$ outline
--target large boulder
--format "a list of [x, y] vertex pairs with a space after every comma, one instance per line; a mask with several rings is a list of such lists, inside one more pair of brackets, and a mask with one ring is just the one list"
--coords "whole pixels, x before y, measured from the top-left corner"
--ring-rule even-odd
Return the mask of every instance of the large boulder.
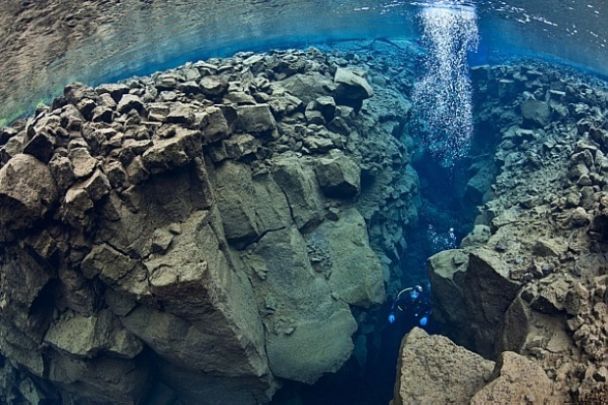
[[[428, 260], [429, 275], [432, 286], [434, 304], [434, 311], [433, 315], [441, 321], [447, 323], [466, 319], [468, 314], [464, 302], [462, 287], [464, 277], [467, 270], [469, 259], [468, 254], [460, 250], [448, 250], [436, 254]], [[469, 332], [465, 331], [454, 336], [459, 342], [465, 341]], [[456, 327], [452, 333], [459, 332]]]
[[46, 215], [58, 199], [58, 190], [49, 168], [33, 156], [19, 153], [0, 169], [0, 225], [1, 229], [0, 233], [1, 237], [8, 231], [13, 231], [28, 228]]
[[341, 153], [331, 153], [328, 157], [319, 159], [315, 168], [317, 179], [322, 190], [327, 197], [340, 198], [350, 198], [355, 196], [360, 192], [361, 182], [361, 171], [359, 166], [350, 158]]
[[177, 127], [173, 131], [174, 135], [167, 139], [159, 139], [155, 140], [154, 145], [145, 152], [142, 156], [143, 162], [147, 170], [154, 174], [185, 166], [201, 154], [202, 142], [202, 133], [199, 131], [185, 129]]
[[[150, 397], [158, 401], [151, 404], [159, 404], [174, 403], [177, 396], [186, 404], [224, 404], [257, 405], [269, 402], [278, 386], [270, 374], [260, 377], [235, 377], [201, 373], [179, 367], [165, 361], [160, 361], [159, 373], [172, 390], [167, 393], [167, 387], [159, 387], [164, 389], [158, 393], [154, 392]], [[169, 397], [163, 402], [165, 395]]]
[[91, 156], [89, 150], [83, 147], [77, 147], [69, 150], [69, 157], [73, 170], [73, 175], [77, 178], [84, 178], [90, 175], [95, 169], [98, 163], [96, 159]]
[[521, 105], [521, 112], [523, 119], [523, 123], [525, 127], [530, 128], [544, 127], [549, 123], [551, 116], [549, 105], [547, 102], [531, 99], [524, 101]]
[[430, 277], [434, 287], [435, 308], [454, 332], [454, 336], [460, 343], [474, 346], [481, 353], [492, 357], [498, 348], [500, 333], [505, 321], [505, 313], [517, 295], [521, 287], [520, 283], [511, 279], [509, 267], [501, 259], [499, 253], [485, 248], [477, 248], [469, 251], [457, 250], [440, 253], [430, 260]]
[[268, 357], [273, 374], [280, 377], [309, 384], [315, 383], [324, 373], [336, 373], [351, 356], [354, 346], [350, 337], [357, 330], [357, 325], [350, 312], [346, 307], [331, 314], [328, 318], [316, 319], [310, 319], [298, 322], [296, 329], [287, 335], [272, 335], [268, 337], [267, 343]]
[[[157, 303], [162, 306], [164, 313], [144, 306], [138, 308], [124, 319], [125, 326], [161, 355], [187, 368], [230, 375], [263, 375], [266, 371], [266, 364], [262, 326], [256, 311], [249, 282], [230, 268], [230, 260], [222, 250], [224, 243], [215, 231], [219, 224], [208, 211], [196, 212], [181, 225], [182, 230], [166, 253], [162, 255], [151, 255], [145, 263], [149, 277], [149, 285]], [[179, 340], [173, 335], [176, 330], [180, 331]], [[205, 327], [213, 324], [213, 328]]]
[[205, 142], [212, 143], [229, 137], [233, 130], [236, 118], [236, 112], [230, 108], [221, 108], [213, 106], [206, 109], [203, 118], [201, 125]]
[[124, 277], [136, 267], [136, 261], [118, 251], [109, 245], [104, 243], [95, 246], [84, 259], [81, 265], [82, 272], [87, 278], [92, 279], [99, 276], [105, 283], [112, 285]]
[[237, 122], [236, 120], [237, 129], [246, 133], [265, 138], [273, 137], [276, 131], [276, 122], [268, 104], [260, 104], [258, 105], [245, 105], [237, 108]]
[[374, 95], [373, 89], [364, 77], [351, 70], [343, 68], [337, 68], [334, 79], [336, 86], [335, 95], [335, 99], [338, 104], [348, 105], [358, 109], [361, 107], [363, 100], [370, 98]]
[[275, 84], [275, 88], [286, 90], [293, 95], [299, 98], [303, 103], [307, 104], [313, 101], [320, 96], [329, 94], [329, 88], [335, 85], [328, 78], [316, 72], [308, 74], [297, 74], [290, 77]]
[[463, 283], [465, 306], [469, 313], [469, 319], [464, 321], [466, 326], [469, 322], [474, 334], [475, 345], [479, 352], [489, 355], [496, 351], [500, 331], [504, 323], [504, 317], [505, 313], [517, 295], [522, 284], [511, 279], [509, 267], [504, 263], [496, 252], [483, 248], [473, 250], [469, 256], [469, 264]]
[[62, 396], [64, 401], [68, 403], [106, 404], [111, 403], [133, 404], [138, 402], [146, 392], [149, 383], [150, 369], [143, 358], [134, 360], [130, 360], [107, 356], [98, 357], [93, 359], [82, 359], [71, 356], [59, 351], [49, 350], [45, 357], [49, 372], [44, 376], [53, 383], [62, 388]]
[[144, 111], [144, 104], [142, 100], [138, 96], [130, 94], [124, 94], [120, 99], [117, 106], [117, 111], [123, 114], [127, 113], [132, 110], [134, 110], [140, 113]]
[[493, 380], [474, 395], [470, 402], [471, 405], [483, 405], [491, 403], [503, 404], [510, 403], [530, 403], [534, 404], [563, 403], [552, 396], [552, 384], [544, 371], [541, 367], [525, 357], [513, 352], [503, 352], [496, 364], [493, 374]]
[[173, 226], [177, 226], [188, 219], [194, 212], [204, 210], [210, 207], [213, 197], [206, 180], [204, 166], [191, 164], [185, 167], [155, 175], [145, 182], [128, 190], [128, 199], [122, 199], [112, 194], [104, 203], [102, 209], [108, 220], [100, 222], [97, 236], [96, 245], [105, 243], [118, 251], [133, 257], [145, 257], [149, 255], [152, 248], [152, 241], [155, 231]]
[[430, 336], [423, 329], [415, 328], [403, 339], [397, 370], [398, 374], [393, 405], [416, 404], [467, 404], [477, 391], [482, 388], [489, 379], [494, 365], [492, 361], [487, 360], [476, 354], [456, 345], [447, 338], [442, 336]]

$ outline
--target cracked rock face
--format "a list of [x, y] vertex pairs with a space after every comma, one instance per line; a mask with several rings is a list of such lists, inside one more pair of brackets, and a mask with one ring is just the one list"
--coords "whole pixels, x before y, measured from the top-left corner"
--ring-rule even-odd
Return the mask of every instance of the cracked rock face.
[[[251, 54], [194, 63], [169, 72], [92, 89], [79, 84], [69, 85], [52, 106], [4, 131], [0, 156], [0, 351], [5, 361], [0, 376], [15, 389], [1, 396], [3, 403], [18, 403], [24, 397], [78, 403], [140, 403], [145, 397], [170, 398], [187, 403], [267, 403], [282, 380], [315, 383], [323, 374], [339, 370], [353, 353], [353, 335], [359, 327], [350, 306], [364, 310], [385, 300], [385, 285], [399, 264], [395, 246], [403, 246], [401, 226], [415, 214], [415, 206], [401, 203], [416, 194], [417, 181], [400, 138], [410, 105], [393, 86], [372, 88], [365, 76], [374, 69], [367, 59], [312, 51]], [[404, 86], [404, 79], [394, 79], [394, 86]], [[377, 230], [396, 229], [390, 236]]]
[[[477, 95], [484, 103], [480, 110], [480, 120], [493, 123], [498, 134], [497, 145], [492, 164], [498, 168], [496, 176], [481, 205], [476, 227], [457, 250], [442, 252], [429, 259], [429, 268], [434, 294], [436, 316], [446, 323], [448, 334], [459, 343], [501, 363], [498, 379], [477, 393], [472, 403], [485, 403], [489, 401], [542, 403], [546, 401], [591, 403], [608, 394], [605, 375], [608, 364], [608, 335], [605, 327], [608, 313], [606, 259], [607, 160], [605, 139], [608, 110], [608, 94], [604, 86], [540, 66], [481, 66], [473, 71]], [[501, 91], [498, 83], [506, 80], [513, 84], [508, 91]], [[534, 386], [517, 376], [525, 373], [535, 382]], [[524, 356], [524, 361], [507, 354], [508, 350]]]

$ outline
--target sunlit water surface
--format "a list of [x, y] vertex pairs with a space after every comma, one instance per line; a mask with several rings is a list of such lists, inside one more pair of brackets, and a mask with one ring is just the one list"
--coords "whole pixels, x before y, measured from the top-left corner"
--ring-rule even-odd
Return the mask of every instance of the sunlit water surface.
[[[148, 0], [72, 2], [67, 1], [43, 2], [27, 2], [8, 0], [0, 5], [0, 52], [3, 56], [0, 68], [4, 81], [0, 84], [0, 119], [11, 119], [30, 110], [38, 101], [44, 101], [57, 94], [66, 83], [77, 80], [93, 84], [151, 72], [210, 55], [226, 55], [238, 50], [311, 45], [335, 40], [403, 37], [418, 41], [426, 30], [419, 22], [420, 9], [447, 3], [441, 0], [425, 2], [386, 0], [177, 0], [164, 1]], [[475, 62], [487, 62], [510, 56], [533, 56], [558, 59], [599, 74], [608, 75], [608, 27], [605, 23], [608, 5], [604, 0], [506, 0], [478, 0], [463, 4], [475, 6], [481, 41]], [[464, 2], [450, 2], [460, 7]]]

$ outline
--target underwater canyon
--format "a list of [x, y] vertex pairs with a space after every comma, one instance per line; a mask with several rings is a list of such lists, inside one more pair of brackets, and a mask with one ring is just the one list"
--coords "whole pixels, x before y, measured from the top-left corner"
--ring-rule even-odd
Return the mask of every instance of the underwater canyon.
[[[585, 70], [578, 67], [586, 58], [572, 52], [573, 64], [522, 53], [515, 58], [478, 57], [491, 46], [475, 8], [461, 1], [416, 8], [420, 39], [404, 36], [365, 38], [330, 34], [317, 27], [320, 35], [287, 40], [256, 32], [250, 41], [215, 24], [223, 51], [203, 58], [208, 49], [175, 50], [164, 33], [157, 52], [110, 54], [79, 70], [76, 64], [93, 53], [87, 31], [108, 35], [116, 49], [128, 49], [144, 39], [138, 35], [118, 46], [112, 36], [139, 29], [116, 23], [127, 15], [165, 15], [180, 22], [188, 1], [171, 11], [158, 2], [84, 2], [75, 15], [71, 4], [52, 1], [45, 5], [7, 3], [0, 13], [14, 29], [7, 34], [0, 70], [15, 79], [0, 85], [3, 126], [0, 130], [0, 404], [411, 404], [606, 403], [608, 395], [608, 94], [600, 56]], [[415, 285], [423, 290], [425, 318], [406, 319], [397, 303]], [[55, 44], [46, 51], [30, 55], [34, 38]], [[250, 1], [243, 12], [254, 16], [270, 4]], [[53, 60], [48, 69], [27, 77], [32, 66]], [[163, 53], [183, 55], [168, 62], [150, 61]], [[276, 5], [277, 19], [294, 10]], [[218, 17], [232, 8], [216, 4]], [[257, 35], [274, 39], [254, 44]]]

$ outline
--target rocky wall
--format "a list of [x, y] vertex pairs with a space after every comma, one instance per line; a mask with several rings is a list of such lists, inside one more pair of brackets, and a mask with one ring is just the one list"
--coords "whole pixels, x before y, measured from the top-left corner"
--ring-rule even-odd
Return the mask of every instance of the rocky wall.
[[[566, 401], [592, 401], [607, 397], [608, 337], [605, 326], [608, 307], [605, 220], [608, 165], [606, 155], [608, 94], [604, 84], [539, 64], [483, 67], [473, 69], [476, 96], [480, 101], [478, 115], [487, 120], [492, 120], [499, 129], [496, 134], [486, 134], [497, 140], [498, 145], [490, 164], [499, 169], [491, 187], [484, 190], [484, 201], [474, 229], [463, 241], [460, 249], [441, 252], [429, 260], [430, 276], [434, 291], [435, 315], [447, 325], [447, 333], [458, 343], [491, 359], [503, 358], [508, 351], [519, 353], [543, 369], [550, 382], [550, 390], [557, 399], [541, 399], [529, 389], [530, 403], [550, 403]], [[492, 397], [484, 395], [478, 397], [482, 403]], [[509, 398], [498, 394], [492, 398]]]
[[385, 301], [385, 287], [399, 264], [405, 224], [414, 216], [417, 181], [401, 139], [410, 104], [384, 75], [386, 63], [381, 57], [308, 50], [264, 54], [242, 53], [230, 58], [193, 63], [171, 71], [94, 88], [74, 83], [49, 107], [39, 109], [34, 117], [0, 130], [0, 350], [4, 363], [1, 396], [4, 403], [38, 402], [58, 398], [65, 403], [139, 403], [147, 397], [168, 403], [267, 403], [283, 380], [311, 383], [342, 366], [354, 350], [351, 337], [359, 326], [350, 308], [366, 310]]

